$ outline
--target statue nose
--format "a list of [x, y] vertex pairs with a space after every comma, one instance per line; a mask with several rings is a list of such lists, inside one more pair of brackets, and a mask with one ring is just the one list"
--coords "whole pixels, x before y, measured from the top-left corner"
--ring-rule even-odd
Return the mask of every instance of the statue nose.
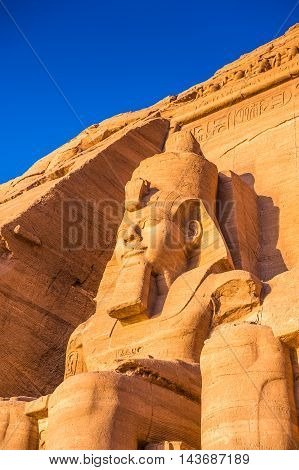
[[126, 231], [124, 238], [125, 242], [130, 242], [135, 240], [136, 239], [140, 239], [140, 235], [137, 230], [137, 227], [135, 226], [130, 226]]

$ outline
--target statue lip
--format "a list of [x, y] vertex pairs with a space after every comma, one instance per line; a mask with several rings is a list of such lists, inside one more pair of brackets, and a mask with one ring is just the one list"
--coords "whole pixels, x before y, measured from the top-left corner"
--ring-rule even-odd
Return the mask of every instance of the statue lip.
[[126, 252], [122, 257], [122, 258], [126, 258], [139, 255], [144, 253], [146, 249], [147, 248], [144, 248], [140, 249], [133, 249]]

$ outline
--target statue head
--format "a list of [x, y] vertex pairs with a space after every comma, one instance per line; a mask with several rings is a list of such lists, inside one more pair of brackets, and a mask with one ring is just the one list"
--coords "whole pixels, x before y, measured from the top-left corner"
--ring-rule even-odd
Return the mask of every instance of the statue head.
[[[117, 274], [108, 310], [110, 316], [125, 321], [134, 321], [160, 314], [170, 286], [180, 274], [208, 262], [215, 254], [211, 249], [211, 243], [220, 241], [221, 257], [226, 250], [215, 219], [215, 209], [218, 174], [216, 166], [204, 158], [199, 145], [190, 132], [180, 131], [172, 134], [167, 141], [164, 152], [142, 161], [138, 168], [134, 171], [131, 180], [126, 184], [125, 213], [117, 233], [116, 245], [111, 265]], [[219, 259], [219, 246], [216, 246], [216, 255]], [[212, 238], [207, 241], [207, 234]]]
[[166, 193], [159, 190], [150, 197], [150, 183], [141, 180], [140, 184], [147, 185], [148, 198], [144, 197], [143, 201], [139, 201], [136, 206], [130, 201], [130, 211], [126, 210], [124, 217], [117, 233], [115, 253], [118, 264], [124, 268], [141, 262], [150, 265], [152, 276], [162, 276], [167, 284], [172, 283], [177, 276], [186, 270], [191, 256], [200, 245], [200, 241], [202, 234], [202, 227], [200, 221], [200, 213], [199, 200], [192, 198], [185, 198], [174, 192]]

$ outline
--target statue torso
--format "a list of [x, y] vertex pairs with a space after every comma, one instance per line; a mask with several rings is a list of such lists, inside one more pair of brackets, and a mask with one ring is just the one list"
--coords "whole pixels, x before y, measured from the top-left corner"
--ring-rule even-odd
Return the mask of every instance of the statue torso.
[[200, 269], [194, 269], [178, 278], [171, 287], [161, 314], [151, 318], [131, 323], [123, 323], [108, 316], [107, 312], [98, 310], [95, 315], [77, 329], [77, 342], [82, 344], [82, 353], [87, 371], [106, 370], [114, 370], [126, 361], [151, 358], [166, 361], [179, 360], [190, 363], [199, 363], [200, 351], [207, 336], [211, 318], [211, 308], [209, 296], [204, 294], [203, 286], [199, 286], [201, 279]]

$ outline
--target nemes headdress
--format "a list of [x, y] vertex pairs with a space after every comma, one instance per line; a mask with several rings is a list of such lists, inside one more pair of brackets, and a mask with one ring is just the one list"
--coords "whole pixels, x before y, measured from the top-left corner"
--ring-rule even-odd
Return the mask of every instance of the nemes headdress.
[[[212, 217], [215, 212], [215, 208], [218, 177], [217, 167], [203, 156], [199, 145], [191, 133], [181, 131], [173, 134], [169, 137], [166, 143], [164, 152], [153, 156], [142, 161], [138, 167], [133, 173], [131, 180], [126, 184], [126, 210], [131, 211], [139, 209], [159, 199], [161, 204], [163, 198], [172, 193], [174, 197], [201, 199]], [[171, 197], [167, 196], [169, 203]]]

